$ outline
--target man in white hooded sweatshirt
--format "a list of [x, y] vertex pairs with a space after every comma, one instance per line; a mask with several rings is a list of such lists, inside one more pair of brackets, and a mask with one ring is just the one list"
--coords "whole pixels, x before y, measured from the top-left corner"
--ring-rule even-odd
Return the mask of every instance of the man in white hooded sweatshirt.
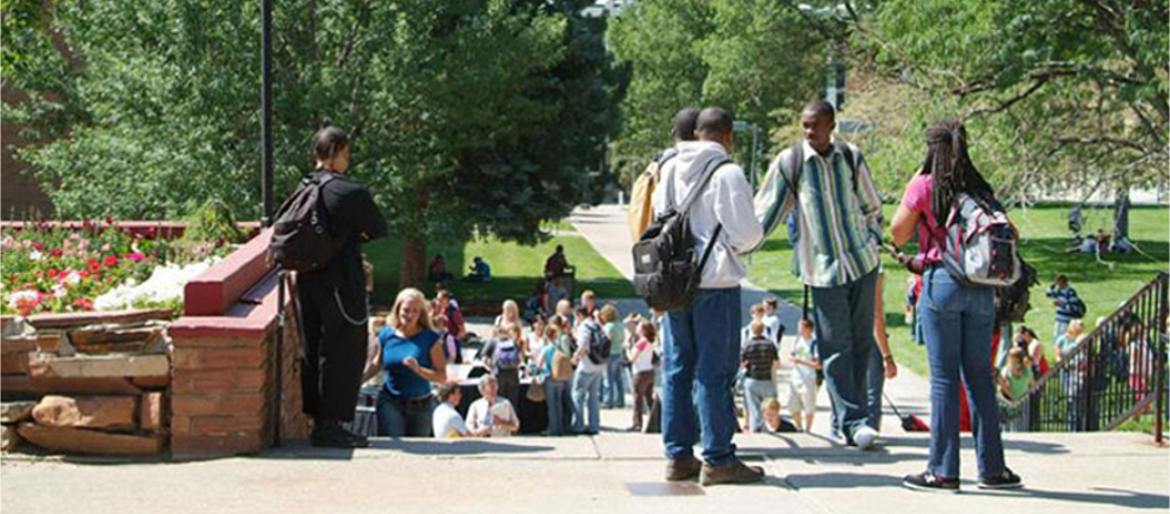
[[[701, 256], [708, 244], [714, 244], [711, 255], [702, 272], [699, 290], [688, 308], [667, 312], [663, 324], [664, 356], [664, 384], [662, 414], [662, 430], [668, 464], [666, 470], [666, 480], [685, 480], [700, 475], [702, 485], [759, 482], [765, 474], [761, 468], [747, 466], [737, 459], [732, 439], [737, 426], [732, 389], [739, 363], [740, 282], [747, 276], [747, 270], [739, 255], [757, 246], [764, 233], [754, 214], [753, 193], [742, 168], [728, 159], [734, 140], [732, 117], [722, 109], [710, 106], [699, 114], [696, 131], [698, 141], [680, 141], [677, 145], [678, 154], [661, 171], [662, 183], [655, 190], [652, 201], [655, 215], [661, 214], [667, 207], [667, 194], [673, 194], [672, 205], [683, 206], [694, 191], [697, 195], [690, 207], [690, 226], [696, 241], [696, 253]], [[701, 428], [703, 463], [694, 457], [692, 448], [696, 442], [696, 421]], [[708, 184], [699, 191], [707, 174], [713, 174]]]

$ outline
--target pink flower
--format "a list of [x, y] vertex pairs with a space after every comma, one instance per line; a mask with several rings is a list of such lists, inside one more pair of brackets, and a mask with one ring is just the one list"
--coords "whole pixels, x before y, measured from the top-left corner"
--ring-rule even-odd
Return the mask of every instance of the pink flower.
[[108, 242], [102, 246], [100, 251], [104, 253], [104, 252], [108, 252], [111, 250], [111, 246]]
[[139, 262], [144, 261], [145, 257], [142, 253], [138, 252], [132, 252], [127, 254], [126, 258], [134, 262]]

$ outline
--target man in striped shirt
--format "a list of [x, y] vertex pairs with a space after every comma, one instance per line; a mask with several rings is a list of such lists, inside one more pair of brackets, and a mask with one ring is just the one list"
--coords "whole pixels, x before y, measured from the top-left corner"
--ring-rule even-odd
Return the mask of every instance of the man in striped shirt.
[[795, 250], [801, 282], [812, 289], [816, 334], [839, 429], [848, 443], [866, 449], [872, 448], [878, 434], [867, 423], [865, 387], [867, 383], [867, 364], [876, 342], [873, 334], [875, 291], [882, 226], [881, 204], [868, 167], [858, 148], [847, 143], [834, 141], [835, 114], [832, 106], [822, 100], [807, 104], [800, 115], [805, 142], [782, 152], [773, 162], [755, 200], [755, 210], [767, 235], [790, 213], [795, 211], [799, 235]]

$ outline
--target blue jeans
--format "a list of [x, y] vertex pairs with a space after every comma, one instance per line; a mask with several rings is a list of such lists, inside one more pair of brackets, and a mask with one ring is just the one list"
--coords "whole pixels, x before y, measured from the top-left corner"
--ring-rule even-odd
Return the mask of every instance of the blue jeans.
[[820, 357], [835, 419], [834, 426], [839, 427], [847, 442], [851, 442], [856, 429], [870, 424], [866, 393], [871, 354], [876, 352], [876, 343], [873, 333], [877, 269], [855, 281], [841, 286], [822, 288], [811, 288], [816, 321], [815, 330]]
[[1053, 342], [1062, 335], [1066, 334], [1068, 326], [1072, 320], [1062, 320], [1058, 318], [1055, 323], [1054, 331], [1054, 335]]
[[568, 432], [571, 426], [573, 407], [569, 392], [570, 386], [570, 380], [554, 380], [550, 378], [545, 381], [546, 402], [548, 410], [548, 423], [547, 434], [551, 436], [560, 436]]
[[881, 431], [882, 403], [882, 395], [884, 387], [885, 377], [884, 360], [880, 351], [876, 350], [870, 352], [869, 365], [867, 380], [867, 388], [866, 395], [868, 415], [867, 424], [876, 430]]
[[922, 315], [930, 370], [932, 412], [931, 417], [931, 438], [927, 471], [947, 479], [960, 477], [960, 440], [959, 385], [961, 376], [967, 388], [980, 477], [1000, 476], [1005, 468], [997, 402], [993, 383], [990, 351], [994, 324], [994, 290], [989, 287], [965, 287], [955, 282], [944, 267], [936, 265], [925, 273], [923, 290], [919, 302], [919, 311]]
[[749, 378], [745, 378], [744, 385], [744, 395], [748, 410], [749, 427], [752, 432], [761, 432], [763, 428], [763, 422], [761, 412], [761, 405], [766, 398], [777, 398], [777, 392], [775, 383], [770, 380], [761, 380]]
[[668, 312], [663, 322], [664, 357], [663, 366], [662, 430], [666, 456], [674, 459], [690, 457], [701, 426], [702, 457], [709, 465], [718, 466], [730, 464], [735, 460], [735, 447], [731, 442], [737, 426], [732, 389], [739, 364], [740, 287], [720, 289], [700, 289], [687, 309]]
[[[601, 385], [604, 376], [604, 372], [585, 372], [578, 370], [574, 376], [573, 387], [573, 406], [574, 414], [573, 431], [580, 432], [587, 430], [591, 432], [598, 432], [600, 427], [600, 421], [599, 417]], [[585, 413], [588, 407], [588, 428], [585, 424]]]
[[625, 373], [621, 355], [612, 355], [607, 360], [604, 386], [603, 386], [606, 408], [620, 408], [624, 407], [625, 391]]
[[376, 403], [377, 431], [378, 436], [403, 437], [430, 437], [433, 429], [433, 411], [435, 407], [435, 402], [433, 396], [424, 401], [406, 401], [391, 396], [383, 390], [379, 395]]

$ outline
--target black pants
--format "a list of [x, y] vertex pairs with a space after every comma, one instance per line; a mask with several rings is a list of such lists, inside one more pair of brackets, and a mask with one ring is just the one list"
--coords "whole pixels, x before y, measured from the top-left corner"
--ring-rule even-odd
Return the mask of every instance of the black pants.
[[354, 416], [367, 354], [368, 334], [366, 298], [363, 291], [358, 294], [344, 294], [335, 282], [313, 274], [299, 274], [297, 282], [297, 295], [299, 303], [304, 353], [301, 372], [303, 401], [303, 412], [317, 419], [351, 421]]
[[496, 376], [498, 388], [498, 395], [509, 400], [515, 409], [519, 412], [520, 406], [520, 382], [518, 369], [501, 369], [497, 371]]

